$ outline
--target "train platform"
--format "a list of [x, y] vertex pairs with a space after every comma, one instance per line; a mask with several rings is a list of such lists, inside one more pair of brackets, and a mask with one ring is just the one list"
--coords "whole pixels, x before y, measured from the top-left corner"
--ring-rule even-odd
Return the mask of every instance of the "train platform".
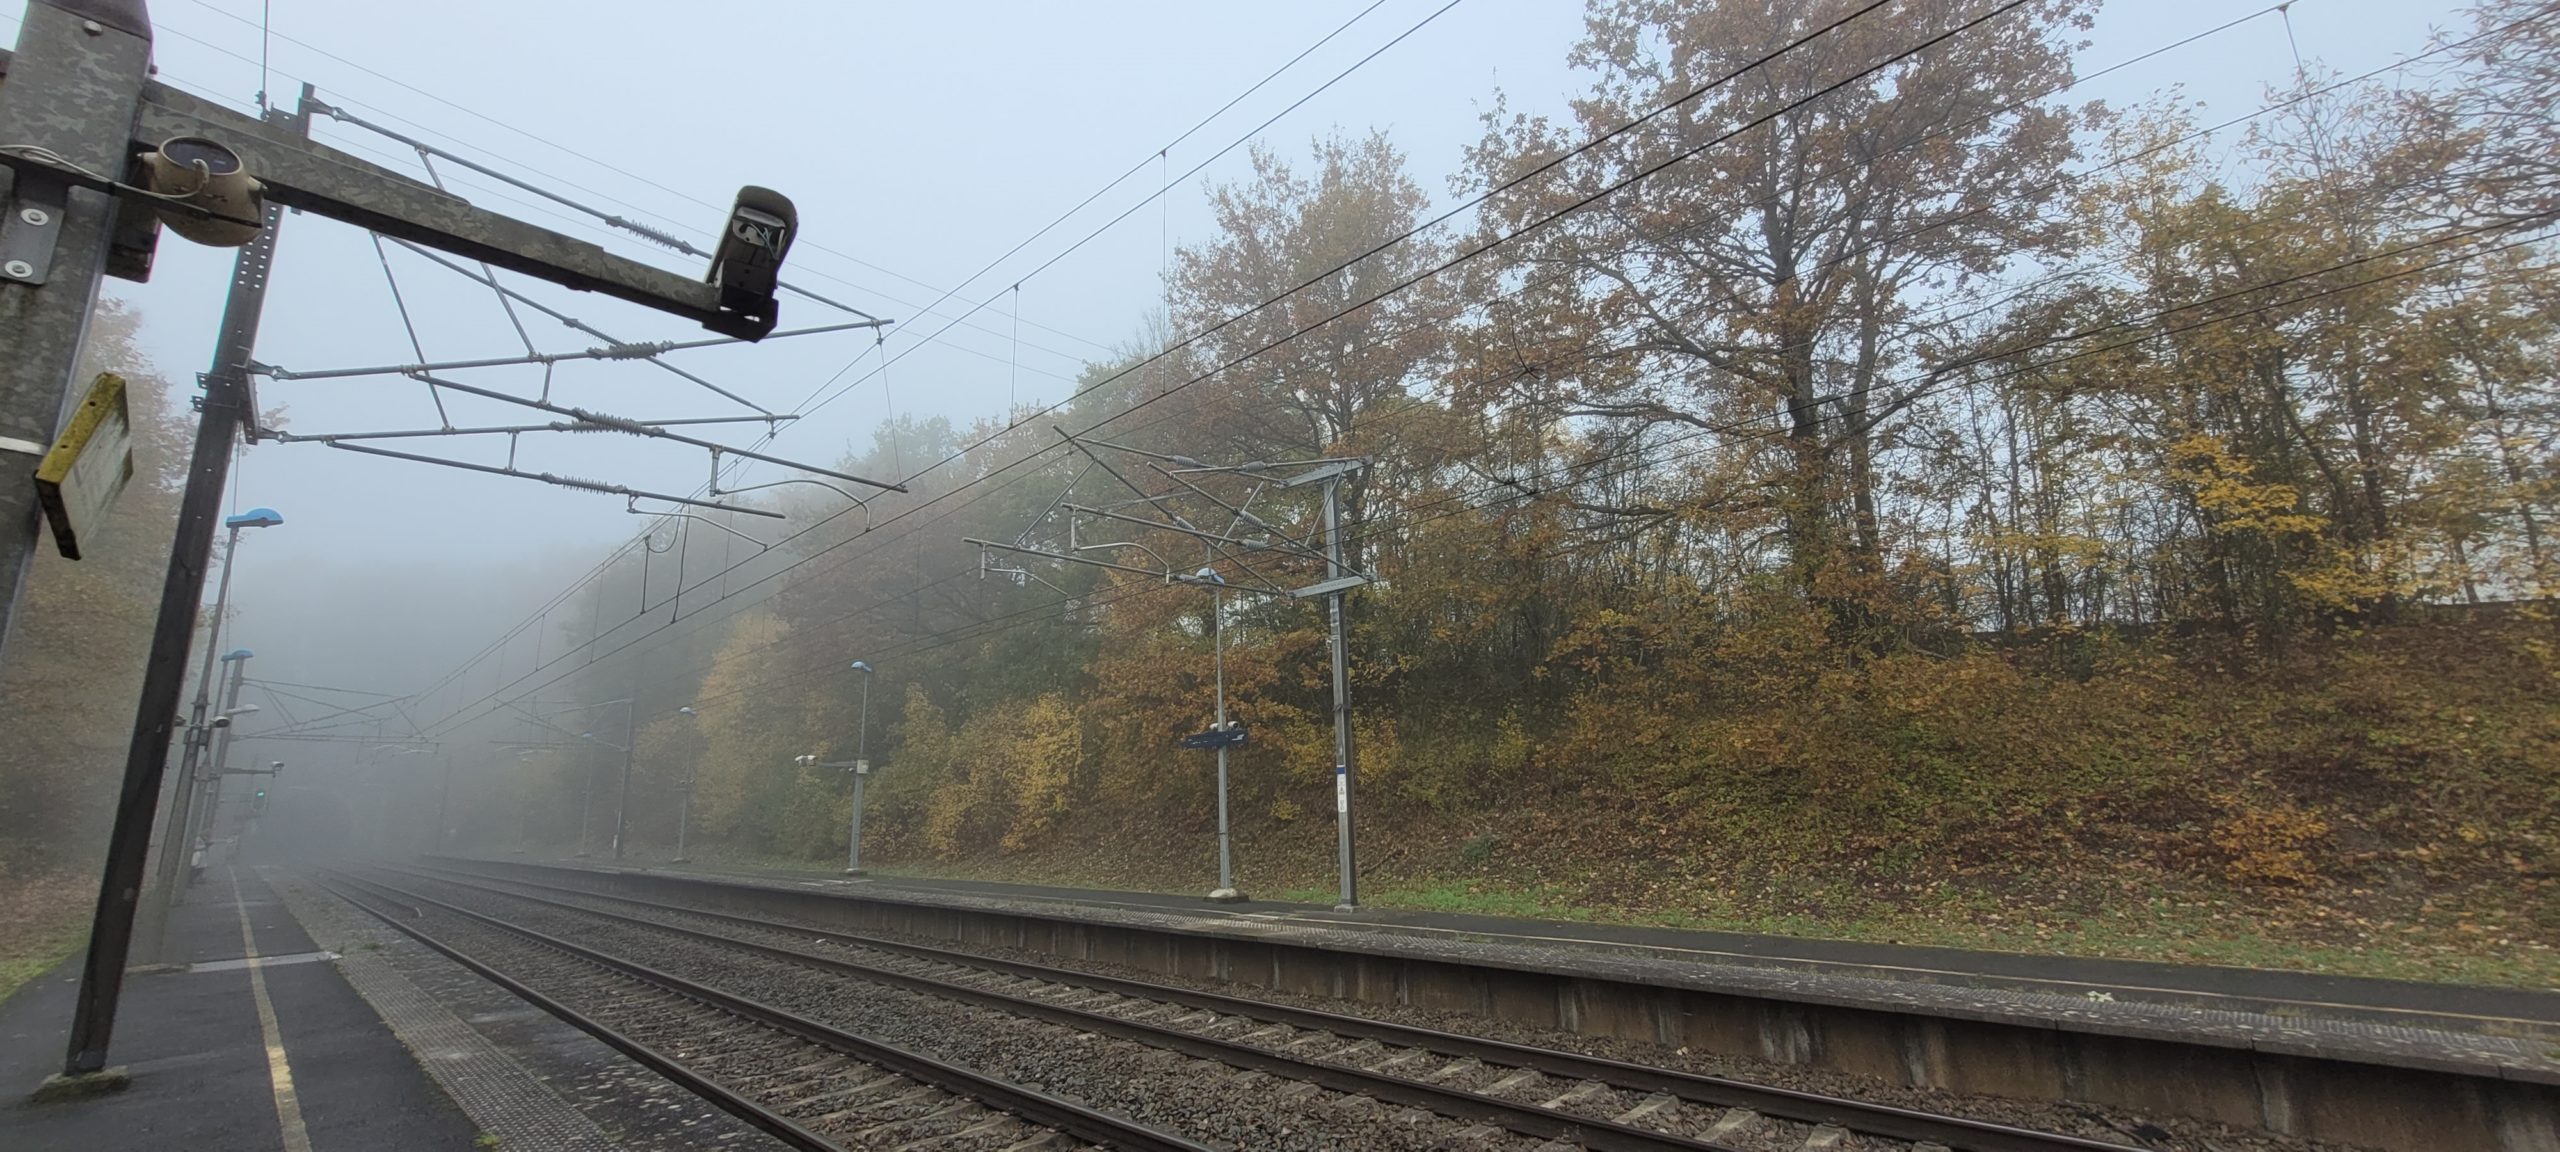
[[[2046, 955], [1373, 908], [1338, 913], [1332, 907], [1272, 901], [1214, 904], [1198, 896], [696, 864], [613, 865], [562, 859], [550, 866], [693, 877], [855, 897], [1399, 958], [1699, 991], [1778, 1002], [1881, 1011], [2444, 1072], [2543, 1085], [2560, 1085], [2560, 991], [2420, 983], [2292, 971]], [[498, 857], [486, 862], [523, 864], [525, 857]]]
[[131, 1075], [125, 1090], [72, 1102], [34, 1103], [30, 1094], [61, 1065], [81, 962], [77, 956], [21, 988], [0, 1007], [0, 1081], [10, 1090], [0, 1105], [0, 1146], [28, 1149], [118, 1150], [184, 1148], [208, 1152], [313, 1148], [468, 1149], [481, 1130], [429, 1076], [388, 1026], [254, 871], [216, 869], [173, 914], [170, 930], [189, 962], [182, 971], [135, 971], [126, 978], [110, 1058]]
[[[35, 1103], [31, 1095], [62, 1060], [79, 970], [77, 955], [0, 1003], [0, 1149], [125, 1150], [446, 1150], [488, 1147], [535, 1152], [701, 1147], [691, 1136], [726, 1126], [726, 1116], [671, 1115], [658, 1078], [573, 1030], [349, 911], [298, 875], [244, 867], [216, 867], [172, 915], [172, 936], [188, 962], [183, 969], [129, 973], [113, 1039], [111, 1062], [131, 1075], [124, 1090], [74, 1101]], [[724, 1131], [723, 1147], [755, 1147]]]
[[2560, 1038], [2560, 990], [2417, 982], [2287, 970], [1983, 950], [1577, 921], [1530, 919], [1372, 907], [1345, 914], [1325, 905], [1259, 900], [1214, 904], [1194, 895], [875, 875], [852, 879], [837, 873], [697, 864], [682, 867], [659, 864], [639, 868], [834, 886], [873, 888], [1179, 916], [1207, 923], [1298, 924], [1341, 930], [1572, 949], [1704, 964], [1753, 966], [1952, 986], [2105, 998], [2099, 1002], [2143, 1002]]

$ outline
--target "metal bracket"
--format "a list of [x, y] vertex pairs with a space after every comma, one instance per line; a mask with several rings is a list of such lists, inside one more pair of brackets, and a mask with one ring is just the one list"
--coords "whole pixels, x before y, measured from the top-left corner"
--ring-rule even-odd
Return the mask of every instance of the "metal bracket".
[[0, 218], [0, 279], [37, 287], [47, 282], [65, 217], [69, 187], [65, 181], [41, 172], [22, 168], [17, 172], [14, 191], [5, 220]]
[[1289, 591], [1288, 595], [1296, 599], [1305, 599], [1349, 591], [1376, 583], [1374, 576], [1356, 573], [1351, 575], [1326, 581]]

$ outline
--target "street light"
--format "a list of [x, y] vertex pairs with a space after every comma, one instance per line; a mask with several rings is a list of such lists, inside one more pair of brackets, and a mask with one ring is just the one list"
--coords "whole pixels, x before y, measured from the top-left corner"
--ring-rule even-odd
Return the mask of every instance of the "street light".
[[[670, 863], [680, 864], [690, 862], [687, 850], [687, 832], [689, 827], [690, 797], [697, 783], [695, 762], [689, 761], [687, 778], [680, 791], [680, 811], [676, 852]], [[698, 720], [698, 713], [690, 705], [677, 708], [677, 714], [691, 720]]]
[[[518, 842], [510, 854], [519, 855], [526, 854], [529, 838], [529, 826], [528, 815], [531, 805], [520, 801], [516, 806], [518, 814]], [[516, 756], [520, 765], [541, 755], [541, 751], [537, 749], [521, 749]]]
[[210, 767], [203, 774], [204, 797], [193, 802], [194, 819], [180, 842], [192, 846], [187, 881], [191, 886], [200, 880], [208, 863], [222, 798], [229, 749], [236, 736], [229, 723], [233, 716], [256, 711], [256, 705], [242, 707], [238, 701], [244, 685], [247, 663], [255, 654], [243, 646], [219, 656], [225, 675], [221, 714], [213, 722], [221, 731], [212, 742]]
[[[579, 851], [574, 855], [578, 858], [586, 858], [592, 855], [588, 845], [589, 830], [592, 822], [592, 808], [594, 796], [594, 773], [591, 766], [585, 775], [585, 785], [580, 828]], [[579, 739], [606, 748], [617, 747], [609, 742], [601, 740], [591, 731], [578, 733]]]
[[852, 808], [849, 824], [846, 875], [863, 875], [859, 860], [859, 849], [864, 802], [864, 786], [870, 767], [867, 757], [868, 714], [871, 685], [874, 678], [874, 669], [864, 661], [856, 660], [849, 665], [851, 670], [862, 674], [863, 691], [857, 740], [857, 755], [853, 763]]
[[195, 788], [202, 755], [214, 729], [207, 723], [216, 661], [239, 534], [243, 529], [281, 526], [284, 517], [271, 508], [259, 507], [224, 519], [227, 532], [222, 572], [198, 681], [182, 743], [181, 764], [167, 822], [162, 829], [162, 851], [158, 870], [156, 895], [145, 897], [138, 934], [144, 946], [139, 951], [146, 963], [158, 961], [163, 946], [169, 907], [175, 901], [183, 870], [193, 857], [186, 838], [194, 823]]

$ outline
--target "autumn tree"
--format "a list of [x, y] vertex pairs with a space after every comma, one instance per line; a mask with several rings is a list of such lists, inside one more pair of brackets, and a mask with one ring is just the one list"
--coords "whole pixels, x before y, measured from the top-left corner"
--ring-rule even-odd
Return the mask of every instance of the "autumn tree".
[[1597, 74], [1567, 123], [1496, 113], [1470, 159], [1478, 180], [1496, 184], [1661, 105], [1677, 109], [1492, 203], [1483, 220], [1487, 234], [1506, 234], [1631, 178], [1642, 178], [1510, 246], [1500, 273], [1479, 283], [1491, 295], [1470, 402], [1488, 408], [1519, 406], [1597, 429], [1609, 454], [1642, 458], [1663, 435], [1718, 435], [1776, 417], [1783, 444], [1768, 448], [1746, 432], [1676, 491], [1647, 491], [1630, 502], [1586, 501], [1590, 515], [1666, 522], [1699, 503], [1722, 503], [1778, 522], [1784, 568], [1802, 593], [1837, 598], [1842, 571], [1874, 573], [1885, 544], [1879, 453], [1890, 425], [1920, 400], [1935, 333], [1921, 306], [2026, 260], [2064, 254], [2071, 238], [2049, 212], [2078, 127], [2089, 119], [2047, 99], [2071, 78], [2071, 35], [2089, 23], [2089, 0], [2032, 3], [1907, 57], [1896, 55], [1984, 13], [1988, 4], [1905, 5], [1863, 15], [1759, 67], [1747, 66], [1847, 13], [1848, 2], [1676, 4], [1653, 0], [1595, 3], [1573, 61]]

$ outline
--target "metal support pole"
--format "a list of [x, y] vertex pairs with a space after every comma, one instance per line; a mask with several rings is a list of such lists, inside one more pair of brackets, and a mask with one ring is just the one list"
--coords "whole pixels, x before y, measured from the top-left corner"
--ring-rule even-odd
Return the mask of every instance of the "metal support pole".
[[[1335, 911], [1353, 911], [1358, 907], [1353, 818], [1354, 752], [1347, 674], [1347, 638], [1343, 591], [1337, 590], [1328, 595], [1336, 757], [1339, 900]], [[1324, 492], [1328, 579], [1339, 579], [1350, 573], [1344, 561], [1340, 520], [1340, 476], [1325, 481]]]
[[852, 804], [848, 835], [847, 875], [862, 875], [859, 853], [864, 802], [864, 788], [868, 770], [867, 739], [870, 690], [873, 674], [866, 669], [864, 673], [860, 725], [857, 736], [857, 754], [853, 773]]
[[[187, 652], [200, 606], [205, 567], [238, 428], [252, 420], [244, 372], [254, 346], [282, 208], [270, 204], [261, 235], [240, 251], [211, 369], [203, 377], [205, 394], [137, 712], [68, 1041], [64, 1076], [79, 1077], [104, 1069], [142, 884], [153, 814], [165, 769]], [[23, 93], [41, 93], [29, 99], [50, 101], [55, 93], [89, 91], [92, 99], [107, 99], [93, 77], [32, 76], [29, 48], [53, 38], [57, 16], [70, 23], [58, 29], [64, 39], [114, 40], [114, 29], [102, 35], [78, 31], [79, 20], [45, 2], [28, 7], [28, 20], [0, 107], [0, 138], [39, 140], [52, 133], [15, 138], [11, 100]], [[81, 113], [82, 119], [118, 109], [111, 170], [120, 170], [131, 119], [131, 97]], [[134, 86], [139, 85], [148, 39], [135, 41]], [[307, 117], [298, 112], [284, 118], [298, 135], [307, 135]], [[31, 351], [19, 346], [7, 360], [31, 359]], [[0, 336], [17, 334], [5, 320], [0, 320]], [[47, 42], [42, 55], [49, 59], [57, 49]]]
[[[690, 862], [687, 844], [690, 821], [690, 799], [698, 784], [698, 755], [687, 756], [687, 776], [681, 787], [675, 856], [669, 862], [680, 864]], [[699, 723], [699, 717], [693, 708], [686, 706], [678, 709], [676, 714], [693, 723]]]
[[687, 780], [680, 798], [680, 809], [676, 853], [670, 863], [683, 863], [690, 862], [687, 847], [687, 834], [689, 823], [690, 796], [695, 784], [694, 772], [689, 768]]
[[612, 844], [612, 856], [617, 862], [623, 859], [629, 795], [636, 748], [636, 699], [625, 703], [626, 725], [623, 762], [618, 793]]
[[[1217, 888], [1208, 894], [1208, 899], [1218, 902], [1239, 902], [1245, 899], [1234, 883], [1232, 870], [1229, 801], [1228, 747], [1222, 743], [1216, 750], [1218, 855], [1219, 877]], [[1213, 584], [1213, 615], [1212, 620], [1213, 660], [1216, 678], [1216, 727], [1223, 732], [1228, 723], [1223, 674], [1223, 588]]]
[[447, 849], [449, 836], [449, 802], [454, 765], [452, 756], [448, 752], [443, 759], [436, 833], [433, 843], [439, 852]]
[[[59, 179], [0, 175], [0, 318], [0, 465], [13, 479], [0, 487], [0, 653], [13, 628], [17, 605], [42, 533], [35, 486], [24, 479], [61, 428], [116, 228], [120, 205], [104, 193], [70, 187]], [[90, 171], [122, 177], [151, 55], [151, 28], [141, 0], [116, 3], [38, 0], [27, 5], [5, 87], [0, 85], [0, 144], [38, 146]], [[138, 818], [147, 829], [155, 782]]]
[[592, 824], [592, 812], [594, 795], [595, 759], [591, 754], [584, 774], [584, 790], [577, 857], [584, 858], [592, 855], [589, 846], [589, 831]]

